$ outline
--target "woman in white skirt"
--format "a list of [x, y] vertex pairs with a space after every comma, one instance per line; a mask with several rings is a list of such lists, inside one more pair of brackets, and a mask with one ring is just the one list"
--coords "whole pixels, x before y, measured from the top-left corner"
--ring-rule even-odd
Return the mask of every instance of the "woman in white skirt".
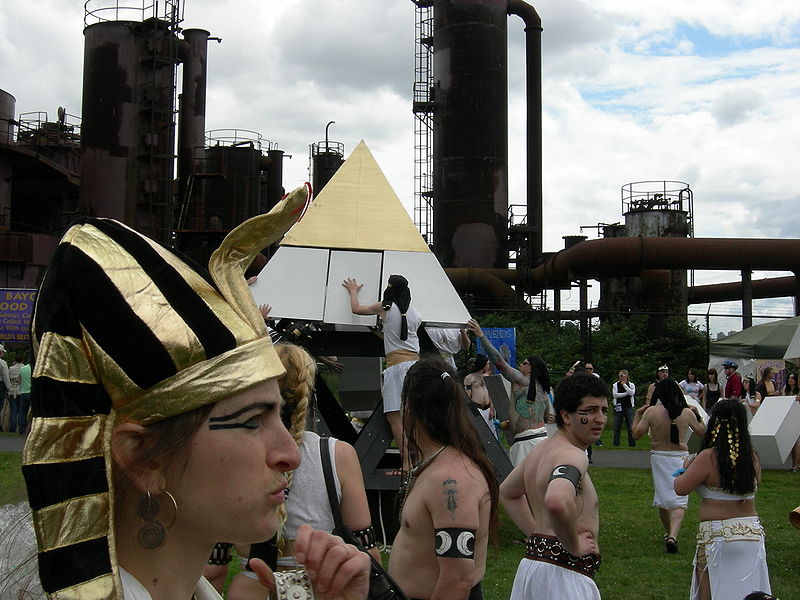
[[723, 399], [716, 403], [712, 411], [703, 443], [703, 449], [695, 458], [687, 460], [684, 472], [677, 474], [674, 484], [676, 494], [687, 495], [694, 489], [702, 498], [699, 513], [700, 522], [691, 591], [690, 600], [725, 600], [742, 597], [754, 591], [770, 592], [763, 528], [757, 515], [754, 499], [761, 477], [759, 460], [751, 445], [745, 406], [735, 399]]

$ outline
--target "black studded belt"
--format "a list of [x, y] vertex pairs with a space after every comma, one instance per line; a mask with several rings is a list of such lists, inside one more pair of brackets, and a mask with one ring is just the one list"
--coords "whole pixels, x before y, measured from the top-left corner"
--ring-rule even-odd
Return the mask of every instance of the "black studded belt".
[[590, 554], [579, 557], [573, 555], [566, 550], [555, 536], [539, 534], [534, 534], [528, 537], [525, 558], [554, 564], [577, 572], [592, 578], [599, 570], [602, 558], [598, 555]]

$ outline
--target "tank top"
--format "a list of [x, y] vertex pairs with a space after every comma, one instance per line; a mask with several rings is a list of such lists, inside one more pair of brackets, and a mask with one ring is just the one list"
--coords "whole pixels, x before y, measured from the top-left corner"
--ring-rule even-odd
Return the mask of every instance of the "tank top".
[[720, 399], [721, 391], [719, 384], [717, 384], [717, 389], [713, 391], [708, 383], [705, 388], [706, 390], [706, 404], [705, 411], [710, 412], [716, 402]]
[[[331, 531], [335, 526], [328, 499], [319, 448], [320, 435], [306, 430], [303, 434], [303, 442], [300, 448], [301, 464], [293, 473], [290, 491], [286, 501], [287, 519], [284, 530], [286, 539], [296, 539], [297, 530], [303, 523], [307, 523], [316, 529]], [[332, 467], [337, 495], [340, 501], [342, 496], [341, 485], [336, 471], [335, 452], [336, 438], [328, 438]]]
[[385, 353], [387, 356], [391, 351], [404, 350], [419, 353], [419, 343], [417, 331], [422, 322], [421, 317], [417, 311], [411, 305], [407, 310], [406, 314], [408, 334], [406, 340], [400, 340], [401, 318], [401, 313], [395, 304], [393, 304], [385, 314], [383, 328], [383, 337]]

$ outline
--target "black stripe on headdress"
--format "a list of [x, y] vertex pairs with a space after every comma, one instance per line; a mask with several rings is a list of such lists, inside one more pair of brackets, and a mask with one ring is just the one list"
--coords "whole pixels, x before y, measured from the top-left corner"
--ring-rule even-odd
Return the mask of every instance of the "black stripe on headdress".
[[109, 556], [108, 540], [105, 536], [39, 554], [39, 569], [43, 590], [49, 594], [74, 586], [107, 574], [111, 572], [111, 564]]
[[23, 465], [22, 471], [27, 485], [30, 507], [34, 511], [74, 498], [108, 491], [108, 482], [106, 476], [104, 457], [96, 457], [80, 461]]
[[60, 381], [43, 376], [32, 378], [31, 410], [34, 417], [68, 417], [83, 416], [95, 414], [109, 414], [111, 409], [111, 400], [102, 385]]
[[139, 235], [113, 221], [104, 220], [93, 224], [124, 248], [134, 257], [148, 276], [152, 279], [173, 309], [186, 323], [192, 330], [202, 345], [208, 358], [217, 356], [236, 347], [235, 337], [185, 279], [157, 253], [147, 241]]

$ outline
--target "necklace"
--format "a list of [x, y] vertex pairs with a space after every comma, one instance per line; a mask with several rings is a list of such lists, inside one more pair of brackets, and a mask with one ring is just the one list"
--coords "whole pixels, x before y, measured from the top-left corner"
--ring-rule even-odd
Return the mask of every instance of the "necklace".
[[400, 514], [402, 515], [403, 508], [406, 500], [414, 484], [417, 477], [447, 446], [443, 445], [427, 458], [424, 459], [411, 468], [409, 472], [409, 477], [404, 486], [404, 492], [400, 507]]

